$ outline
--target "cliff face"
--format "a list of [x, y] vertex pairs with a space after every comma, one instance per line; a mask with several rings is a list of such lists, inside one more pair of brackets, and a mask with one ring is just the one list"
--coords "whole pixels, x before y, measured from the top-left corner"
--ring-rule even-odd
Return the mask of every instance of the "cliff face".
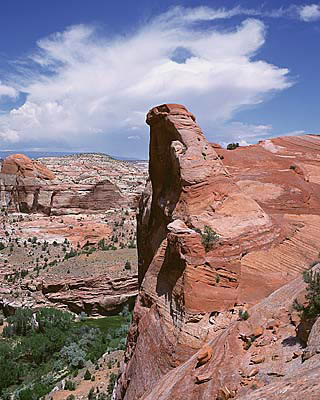
[[[242, 377], [232, 372], [246, 352], [238, 338], [237, 318], [239, 310], [256, 304], [302, 271], [317, 256], [320, 245], [319, 197], [317, 193], [317, 153], [320, 143], [319, 138], [309, 136], [286, 147], [272, 141], [242, 149], [227, 151], [207, 142], [193, 115], [180, 105], [169, 104], [153, 108], [147, 115], [147, 122], [150, 126], [150, 180], [141, 199], [138, 220], [139, 281], [140, 290], [129, 335], [125, 361], [117, 389], [116, 398], [129, 400], [144, 399], [195, 399], [218, 398], [220, 388], [234, 380], [236, 385], [233, 389], [238, 390]], [[217, 235], [210, 244], [208, 236], [213, 230]], [[212, 345], [195, 353], [206, 342]], [[203, 370], [196, 369], [203, 364], [211, 366]], [[256, 322], [248, 331], [256, 329], [260, 322]], [[235, 364], [229, 358], [236, 357]], [[222, 364], [226, 371], [220, 372]]]

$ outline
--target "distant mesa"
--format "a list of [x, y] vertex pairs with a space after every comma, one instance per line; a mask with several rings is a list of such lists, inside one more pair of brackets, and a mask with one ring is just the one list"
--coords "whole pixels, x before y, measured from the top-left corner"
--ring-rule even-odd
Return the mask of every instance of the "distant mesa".
[[46, 157], [35, 161], [22, 154], [11, 155], [3, 160], [0, 177], [0, 206], [9, 212], [40, 213], [47, 215], [73, 215], [85, 212], [94, 214], [112, 209], [118, 209], [122, 207], [137, 207], [137, 198], [142, 191], [146, 176], [146, 170], [143, 165], [116, 160], [106, 154], [86, 153], [72, 155], [56, 157]]

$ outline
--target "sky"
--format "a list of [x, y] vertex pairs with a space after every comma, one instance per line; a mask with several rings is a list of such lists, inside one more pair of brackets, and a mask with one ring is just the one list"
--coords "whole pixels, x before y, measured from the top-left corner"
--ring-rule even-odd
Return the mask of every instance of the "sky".
[[199, 124], [209, 141], [223, 144], [238, 142], [243, 146], [274, 136], [320, 133], [319, 108], [320, 72], [320, 3], [312, 1], [292, 1], [270, 0], [264, 2], [253, 0], [170, 0], [140, 0], [136, 1], [78, 0], [11, 0], [2, 2], [0, 13], [0, 151], [98, 151], [118, 156], [144, 159], [148, 157], [149, 130], [145, 122], [146, 112], [154, 106], [165, 103], [183, 103], [196, 117]]

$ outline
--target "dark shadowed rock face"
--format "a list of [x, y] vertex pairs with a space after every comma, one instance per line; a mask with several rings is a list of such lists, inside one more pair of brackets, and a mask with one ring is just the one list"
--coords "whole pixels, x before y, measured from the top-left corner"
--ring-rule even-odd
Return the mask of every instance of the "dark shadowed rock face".
[[[140, 290], [129, 335], [124, 368], [117, 387], [117, 399], [135, 400], [140, 399], [232, 399], [242, 386], [247, 387], [256, 373], [251, 371], [239, 372], [240, 368], [250, 364], [250, 357], [260, 356], [252, 364], [263, 362], [264, 352], [250, 353], [244, 348], [251, 336], [266, 329], [276, 308], [278, 321], [284, 318], [286, 328], [276, 340], [295, 331], [290, 325], [289, 307], [298, 291], [288, 289], [280, 299], [286, 304], [283, 311], [277, 298], [271, 298], [269, 307], [263, 306], [263, 300], [275, 290], [291, 280], [317, 256], [320, 245], [319, 197], [313, 194], [315, 179], [309, 185], [299, 168], [289, 168], [294, 158], [307, 159], [308, 149], [292, 147], [275, 157], [273, 152], [276, 145], [260, 144], [267, 158], [274, 161], [272, 165], [255, 163], [251, 147], [229, 151], [210, 145], [192, 115], [182, 105], [168, 104], [153, 108], [147, 115], [147, 122], [150, 126], [150, 158], [149, 169], [150, 179], [141, 198], [138, 219], [139, 280]], [[239, 310], [249, 307], [262, 301], [261, 305], [251, 322], [237, 322]], [[272, 179], [290, 208], [290, 213], [286, 215], [286, 209], [271, 205], [280, 197], [272, 193]], [[203, 234], [208, 227], [218, 234], [218, 238], [206, 250], [203, 244]], [[214, 353], [200, 366], [197, 349], [208, 352], [203, 346], [208, 342]], [[285, 186], [279, 178], [285, 167], [295, 178]], [[302, 188], [301, 205], [296, 213], [291, 205]], [[312, 199], [313, 213], [300, 212], [307, 209], [308, 199]], [[311, 147], [320, 145], [319, 137], [309, 142]], [[316, 161], [312, 160], [309, 170], [315, 175]], [[273, 339], [267, 335], [264, 339], [268, 348]], [[265, 377], [278, 375], [273, 371], [265, 371]], [[232, 161], [233, 153], [236, 160], [240, 151], [243, 157], [238, 161]], [[255, 187], [259, 188], [261, 195], [257, 197]], [[272, 378], [263, 378], [263, 384]], [[317, 158], [316, 151], [311, 156]]]

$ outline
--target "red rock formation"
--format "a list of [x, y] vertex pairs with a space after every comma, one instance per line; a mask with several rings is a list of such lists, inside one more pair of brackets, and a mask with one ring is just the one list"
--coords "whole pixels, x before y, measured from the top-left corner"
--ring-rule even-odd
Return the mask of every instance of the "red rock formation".
[[89, 277], [75, 277], [59, 279], [53, 276], [49, 276], [44, 279], [39, 278], [33, 281], [25, 280], [21, 286], [23, 293], [23, 297], [15, 298], [9, 288], [1, 288], [0, 293], [0, 307], [7, 314], [11, 314], [17, 309], [23, 307], [29, 307], [34, 309], [42, 307], [55, 305], [55, 307], [72, 311], [77, 313], [84, 312], [91, 316], [112, 314], [120, 311], [125, 303], [132, 303], [137, 294], [138, 287], [136, 275], [116, 278], [111, 278], [109, 274], [103, 274], [93, 274]]
[[0, 183], [1, 205], [2, 206], [13, 212], [22, 212], [29, 213], [40, 212], [47, 215], [59, 215], [78, 214], [82, 212], [89, 212], [105, 211], [111, 208], [117, 208], [129, 203], [122, 194], [119, 188], [108, 179], [97, 174], [91, 179], [90, 173], [86, 171], [86, 166], [80, 170], [80, 179], [74, 179], [77, 174], [76, 170], [80, 166], [76, 163], [68, 162], [72, 165], [68, 171], [71, 175], [66, 177], [53, 174], [45, 165], [38, 161], [34, 161], [24, 155], [18, 154], [7, 157], [3, 162], [0, 178]]
[[[258, 331], [261, 336], [266, 328], [262, 318], [272, 320], [273, 311], [281, 311], [279, 299], [268, 306], [262, 302], [260, 310], [256, 317], [250, 319], [253, 325], [233, 322], [237, 319], [239, 309], [250, 307], [293, 278], [316, 257], [320, 248], [320, 199], [317, 193], [317, 152], [320, 141], [317, 137], [299, 138], [280, 150], [277, 139], [244, 149], [229, 151], [210, 145], [195, 122], [195, 117], [180, 105], [164, 105], [154, 108], [148, 113], [147, 122], [150, 126], [150, 180], [141, 199], [138, 220], [139, 275], [140, 291], [128, 340], [125, 363], [117, 389], [117, 400], [158, 399], [231, 399], [242, 384], [242, 375], [237, 372], [242, 361], [247, 359], [245, 346]], [[212, 357], [198, 369], [196, 349], [201, 348], [206, 341], [213, 350]], [[203, 242], [210, 229], [218, 233], [218, 239], [205, 249]], [[252, 354], [253, 363], [260, 363], [264, 355]], [[280, 300], [293, 303], [292, 291]], [[248, 371], [249, 379], [256, 375], [256, 371]], [[263, 335], [263, 340], [269, 343], [270, 335]]]
[[37, 178], [47, 180], [52, 180], [56, 177], [51, 171], [42, 164], [40, 162], [31, 160], [30, 158], [22, 154], [15, 154], [7, 157], [3, 162], [1, 173], [6, 174], [19, 176], [23, 178]]

